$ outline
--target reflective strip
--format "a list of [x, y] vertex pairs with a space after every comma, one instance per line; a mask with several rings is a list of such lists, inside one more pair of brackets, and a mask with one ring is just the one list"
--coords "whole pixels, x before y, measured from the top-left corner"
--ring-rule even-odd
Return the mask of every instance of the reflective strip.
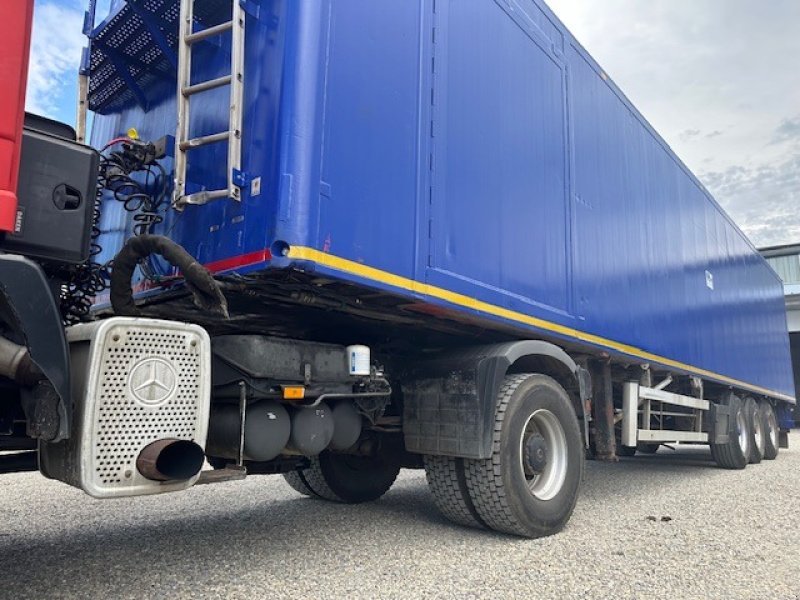
[[713, 372], [654, 354], [629, 345], [494, 305], [471, 297], [407, 278], [311, 248], [299, 246], [290, 246], [288, 258], [312, 261], [327, 267], [418, 294], [435, 298], [476, 311], [488, 314], [527, 325], [577, 340], [610, 349], [651, 362], [676, 368], [710, 378], [768, 396], [794, 403], [793, 397]]

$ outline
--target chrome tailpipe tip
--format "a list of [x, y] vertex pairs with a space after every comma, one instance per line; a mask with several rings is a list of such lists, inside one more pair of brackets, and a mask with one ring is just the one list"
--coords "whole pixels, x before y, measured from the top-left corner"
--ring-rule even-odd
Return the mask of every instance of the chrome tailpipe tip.
[[155, 481], [182, 481], [189, 480], [200, 472], [205, 459], [204, 451], [198, 444], [192, 441], [169, 438], [155, 441], [145, 447], [140, 453], [136, 462], [136, 468], [143, 477]]

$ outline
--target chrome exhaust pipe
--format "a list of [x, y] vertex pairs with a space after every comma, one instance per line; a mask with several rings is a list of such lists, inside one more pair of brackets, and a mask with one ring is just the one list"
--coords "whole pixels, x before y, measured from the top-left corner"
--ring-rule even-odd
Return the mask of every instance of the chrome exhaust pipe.
[[139, 473], [146, 478], [155, 481], [181, 481], [190, 479], [199, 473], [203, 465], [205, 458], [203, 449], [193, 441], [170, 438], [152, 442], [141, 451], [136, 462], [136, 466]]

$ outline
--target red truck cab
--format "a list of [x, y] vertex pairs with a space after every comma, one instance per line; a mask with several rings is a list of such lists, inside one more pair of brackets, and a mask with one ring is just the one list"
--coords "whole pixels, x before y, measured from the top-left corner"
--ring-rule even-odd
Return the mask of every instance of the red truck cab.
[[0, 231], [13, 231], [17, 208], [17, 187], [24, 112], [33, 10], [33, 0], [13, 0], [0, 3], [0, 39], [4, 41], [0, 62], [0, 154]]

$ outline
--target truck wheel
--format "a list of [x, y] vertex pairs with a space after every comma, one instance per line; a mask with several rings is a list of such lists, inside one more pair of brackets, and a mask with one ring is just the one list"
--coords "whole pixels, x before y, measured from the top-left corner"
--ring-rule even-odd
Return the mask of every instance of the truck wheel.
[[218, 457], [210, 456], [206, 456], [206, 459], [210, 466], [215, 470], [224, 469], [230, 461], [226, 459]]
[[765, 438], [765, 442], [763, 458], [769, 460], [773, 460], [777, 457], [779, 450], [779, 428], [774, 408], [768, 401], [761, 401], [759, 408], [763, 419]]
[[584, 468], [584, 447], [576, 415], [566, 391], [553, 378], [538, 374], [518, 374], [507, 376], [498, 396], [491, 457], [484, 460], [464, 460], [466, 484], [477, 513], [488, 527], [506, 533], [527, 537], [539, 537], [554, 534], [562, 529], [572, 513], [576, 502]]
[[307, 485], [305, 480], [299, 471], [293, 471], [282, 474], [284, 479], [289, 486], [299, 493], [306, 496], [315, 496], [315, 494], [311, 488]]
[[711, 450], [712, 456], [718, 466], [728, 469], [744, 469], [749, 462], [751, 433], [751, 421], [747, 416], [744, 403], [738, 397], [731, 395], [727, 401], [733, 408], [729, 430], [728, 442], [723, 444], [711, 444]]
[[623, 446], [618, 444], [616, 448], [616, 452], [618, 456], [625, 457], [634, 457], [637, 451], [637, 448], [633, 447]]
[[464, 460], [459, 458], [439, 456], [425, 455], [424, 462], [427, 482], [435, 503], [440, 512], [451, 521], [458, 524], [471, 527], [483, 528], [484, 524], [476, 511], [468, 492], [464, 471]]
[[750, 448], [749, 463], [754, 464], [760, 463], [763, 457], [766, 443], [766, 430], [763, 420], [763, 415], [759, 410], [756, 401], [751, 397], [745, 398], [745, 412], [750, 422]]
[[298, 477], [285, 477], [287, 483], [302, 494], [315, 496], [330, 501], [346, 503], [358, 503], [376, 500], [389, 490], [399, 473], [400, 466], [379, 456], [361, 456], [333, 453], [326, 451], [310, 459], [310, 466], [303, 470], [294, 472]]

